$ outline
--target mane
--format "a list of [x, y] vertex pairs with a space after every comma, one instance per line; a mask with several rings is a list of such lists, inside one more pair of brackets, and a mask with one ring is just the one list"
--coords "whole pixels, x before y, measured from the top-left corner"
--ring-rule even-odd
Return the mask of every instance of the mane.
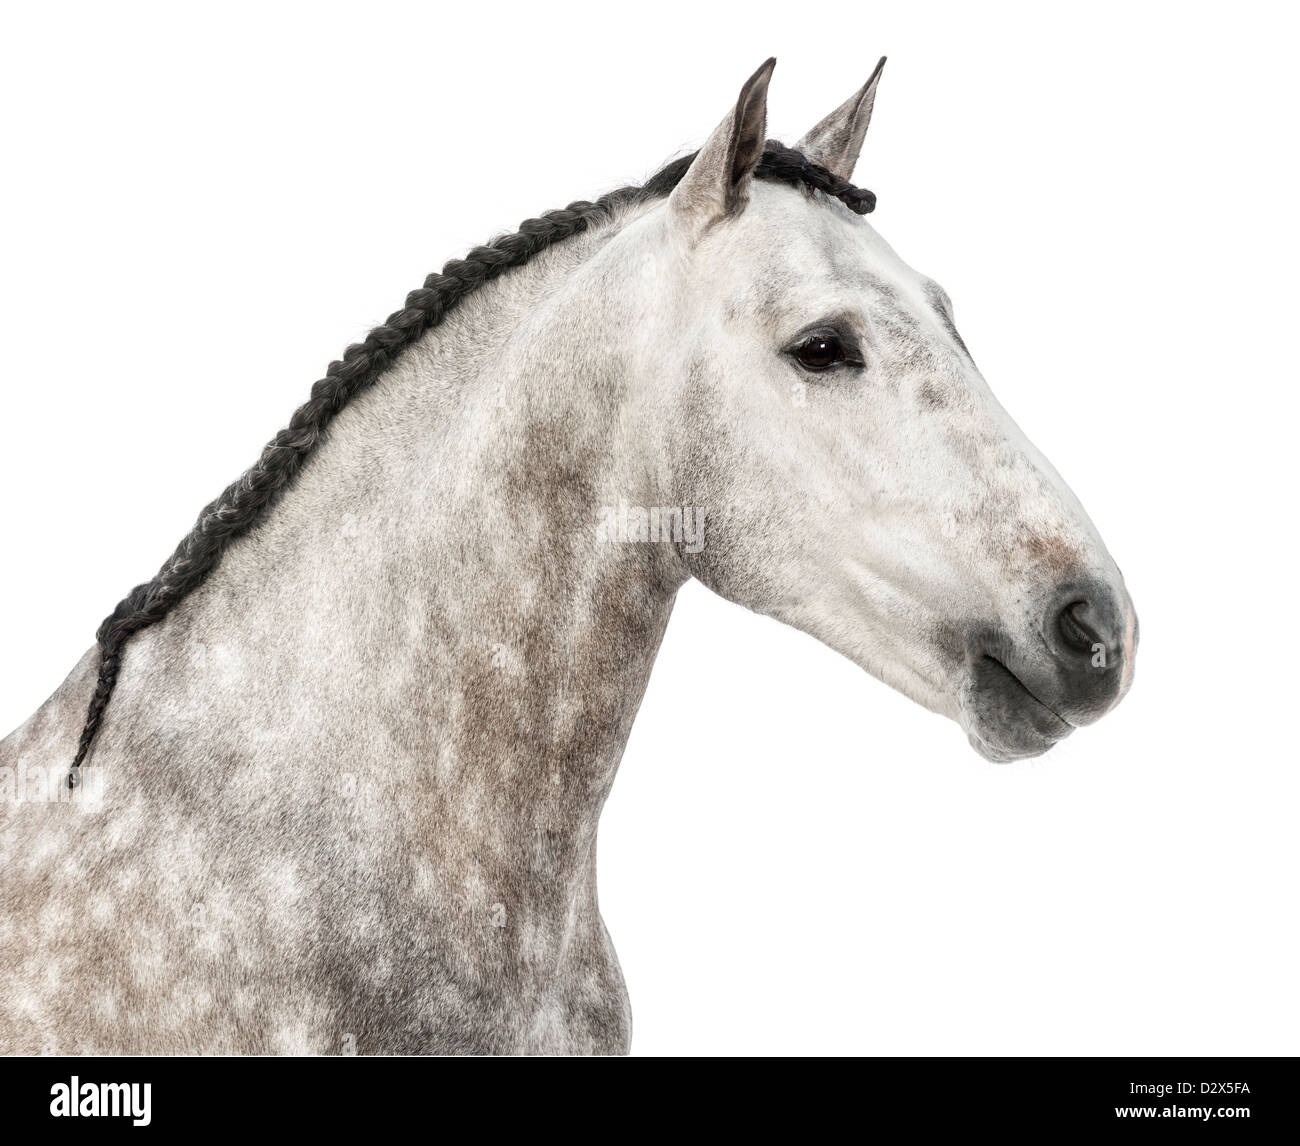
[[[698, 152], [669, 162], [641, 186], [628, 186], [609, 192], [593, 202], [577, 201], [521, 223], [517, 231], [497, 237], [426, 277], [423, 286], [407, 295], [404, 306], [328, 366], [325, 376], [313, 385], [309, 398], [264, 449], [256, 463], [203, 509], [195, 525], [153, 578], [131, 590], [99, 627], [96, 636], [100, 657], [97, 680], [67, 784], [75, 788], [112, 696], [126, 643], [137, 633], [161, 621], [214, 571], [230, 544], [259, 524], [317, 449], [334, 417], [358, 394], [371, 387], [404, 350], [437, 325], [467, 294], [554, 244], [613, 218], [620, 209], [666, 197], [682, 179]], [[768, 140], [753, 177], [829, 195], [861, 215], [875, 210], [875, 194], [856, 187], [779, 142]]]

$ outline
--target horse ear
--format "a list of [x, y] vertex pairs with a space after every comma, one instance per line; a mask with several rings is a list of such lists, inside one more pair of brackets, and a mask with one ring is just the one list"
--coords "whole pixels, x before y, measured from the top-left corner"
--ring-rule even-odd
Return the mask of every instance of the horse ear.
[[764, 149], [766, 138], [766, 101], [768, 85], [776, 60], [771, 57], [744, 83], [734, 108], [716, 129], [693, 159], [687, 171], [669, 197], [668, 204], [672, 212], [700, 223], [708, 223], [739, 212], [746, 202], [748, 183]]
[[852, 176], [872, 114], [876, 90], [886, 59], [882, 57], [864, 86], [837, 109], [820, 122], [803, 137], [796, 146], [807, 158], [827, 169], [840, 178], [848, 181]]

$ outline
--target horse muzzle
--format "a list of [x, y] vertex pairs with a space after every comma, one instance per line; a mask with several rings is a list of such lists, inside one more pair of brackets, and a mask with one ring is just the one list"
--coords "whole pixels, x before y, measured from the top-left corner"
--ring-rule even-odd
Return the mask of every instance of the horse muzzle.
[[1080, 725], [1091, 723], [1115, 706], [1131, 686], [1138, 633], [1137, 617], [1125, 588], [1097, 579], [1082, 579], [1061, 585], [1052, 596], [1039, 624], [1017, 638], [1001, 626], [974, 630], [967, 641], [965, 678], [960, 695], [961, 720], [976, 751], [998, 763], [1042, 754]]

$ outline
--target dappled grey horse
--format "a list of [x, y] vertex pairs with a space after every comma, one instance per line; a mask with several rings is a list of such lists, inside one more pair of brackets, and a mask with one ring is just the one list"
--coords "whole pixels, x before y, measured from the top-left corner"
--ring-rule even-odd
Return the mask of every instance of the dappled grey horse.
[[996, 762], [1035, 755], [1114, 706], [1130, 684], [1138, 626], [1120, 574], [1076, 499], [993, 398], [955, 329], [946, 293], [902, 263], [863, 218], [875, 197], [850, 183], [881, 72], [791, 149], [765, 138], [769, 60], [701, 150], [634, 187], [548, 214], [448, 265], [331, 369], [253, 468], [212, 503], [156, 577], [129, 594], [56, 694], [0, 746], [4, 791], [0, 894], [0, 1047], [11, 1052], [609, 1052], [629, 1047], [629, 1000], [596, 899], [596, 829], [678, 589], [692, 575], [724, 597], [808, 631], [922, 705], [956, 719], [977, 751]]

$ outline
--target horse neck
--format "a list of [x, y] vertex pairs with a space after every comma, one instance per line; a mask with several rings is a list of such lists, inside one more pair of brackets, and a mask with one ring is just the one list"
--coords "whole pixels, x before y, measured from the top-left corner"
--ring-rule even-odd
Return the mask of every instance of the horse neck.
[[320, 451], [263, 525], [232, 547], [213, 576], [166, 621], [133, 641], [98, 753], [158, 755], [148, 747], [164, 736], [169, 760], [282, 775], [286, 766], [334, 769], [366, 782], [425, 782], [420, 795], [444, 842], [450, 830], [511, 835], [517, 823], [551, 834], [560, 852], [591, 840], [684, 571], [672, 545], [609, 543], [597, 534], [602, 506], [663, 504], [665, 413], [630, 370], [636, 356], [592, 332], [630, 331], [639, 306], [636, 272], [602, 234], [570, 241], [470, 297], [337, 418]]

